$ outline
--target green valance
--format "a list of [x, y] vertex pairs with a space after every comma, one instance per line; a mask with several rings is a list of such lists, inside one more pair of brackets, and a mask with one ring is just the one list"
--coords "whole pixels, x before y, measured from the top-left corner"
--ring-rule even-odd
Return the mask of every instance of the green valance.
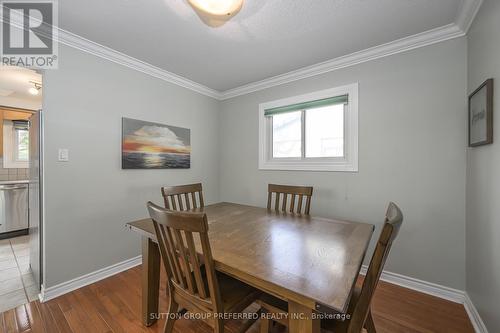
[[269, 116], [308, 109], [323, 107], [331, 105], [340, 104], [348, 104], [348, 95], [339, 96], [333, 97], [312, 101], [300, 103], [279, 107], [271, 108], [264, 111], [264, 116]]

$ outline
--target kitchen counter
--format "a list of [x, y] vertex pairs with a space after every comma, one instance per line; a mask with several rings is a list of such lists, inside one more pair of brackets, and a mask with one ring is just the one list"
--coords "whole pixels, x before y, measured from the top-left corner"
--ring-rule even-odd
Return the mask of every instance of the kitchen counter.
[[0, 181], [0, 185], [4, 185], [21, 184], [28, 184], [29, 182], [29, 180], [15, 180], [11, 181]]

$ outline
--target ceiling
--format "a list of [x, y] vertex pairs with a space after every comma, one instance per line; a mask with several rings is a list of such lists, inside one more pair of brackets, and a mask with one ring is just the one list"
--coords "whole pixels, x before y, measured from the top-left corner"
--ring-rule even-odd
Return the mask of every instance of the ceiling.
[[59, 2], [59, 26], [63, 29], [218, 91], [224, 91], [389, 42], [450, 24], [455, 22], [465, 0], [246, 0], [241, 11], [223, 26], [215, 28], [205, 25], [185, 0], [150, 0], [146, 1], [128, 0], [67, 0]]
[[28, 92], [28, 89], [34, 87], [34, 84], [29, 81], [40, 83], [42, 82], [42, 76], [38, 73], [36, 71], [21, 67], [9, 66], [0, 66], [0, 97], [3, 101], [7, 99], [14, 100], [20, 100], [30, 102], [41, 103], [42, 99], [42, 88], [37, 96], [33, 95]]

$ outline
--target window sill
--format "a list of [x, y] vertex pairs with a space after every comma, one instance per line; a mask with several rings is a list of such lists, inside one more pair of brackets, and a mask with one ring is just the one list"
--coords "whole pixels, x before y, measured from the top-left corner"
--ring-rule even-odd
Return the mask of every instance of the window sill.
[[344, 162], [340, 163], [324, 162], [318, 162], [310, 161], [312, 162], [300, 161], [301, 162], [294, 161], [290, 161], [286, 162], [282, 161], [267, 161], [259, 163], [259, 170], [270, 170], [293, 171], [313, 171], [336, 172], [358, 172], [358, 167], [357, 163], [352, 163]]

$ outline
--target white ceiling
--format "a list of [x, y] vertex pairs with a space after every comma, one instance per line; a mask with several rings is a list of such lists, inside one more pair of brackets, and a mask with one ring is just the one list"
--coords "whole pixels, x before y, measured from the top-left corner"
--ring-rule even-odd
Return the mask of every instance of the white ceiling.
[[35, 86], [30, 81], [41, 83], [42, 79], [41, 75], [33, 70], [28, 69], [26, 68], [10, 66], [0, 66], [0, 98], [7, 99], [7, 98], [12, 99], [23, 100], [29, 102], [41, 103], [42, 99], [42, 90], [40, 90], [38, 95], [33, 95], [28, 92], [28, 89]]
[[128, 0], [66, 0], [59, 2], [59, 26], [63, 29], [123, 53], [216, 90], [223, 91], [345, 55], [450, 24], [455, 22], [465, 0], [250, 0], [246, 0], [242, 9], [234, 18], [221, 27], [213, 28], [205, 25], [185, 0], [150, 0], [146, 1]]

